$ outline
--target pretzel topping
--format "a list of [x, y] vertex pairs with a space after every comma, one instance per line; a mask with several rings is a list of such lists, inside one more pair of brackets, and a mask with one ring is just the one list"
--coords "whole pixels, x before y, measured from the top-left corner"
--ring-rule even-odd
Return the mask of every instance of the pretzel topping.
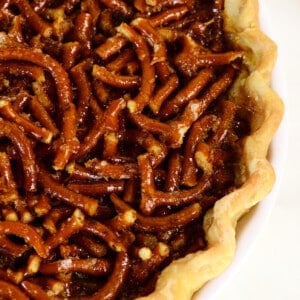
[[231, 48], [226, 42], [222, 24], [222, 1], [154, 0], [117, 1], [113, 0], [25, 1], [13, 0], [0, 3], [0, 19], [2, 26], [0, 37], [0, 277], [0, 295], [17, 299], [132, 299], [151, 293], [162, 270], [174, 260], [193, 252], [206, 249], [206, 242], [202, 226], [204, 215], [218, 200], [237, 187], [235, 169], [239, 161], [239, 149], [243, 139], [249, 132], [249, 123], [242, 108], [231, 99], [229, 90], [239, 72], [244, 53]]

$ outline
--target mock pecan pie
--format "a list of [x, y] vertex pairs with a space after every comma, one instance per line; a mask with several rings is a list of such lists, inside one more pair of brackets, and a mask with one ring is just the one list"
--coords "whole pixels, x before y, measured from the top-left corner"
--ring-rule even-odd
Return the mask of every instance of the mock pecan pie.
[[0, 292], [2, 297], [12, 299], [188, 299], [208, 281], [223, 271], [233, 258], [235, 247], [235, 229], [238, 219], [270, 191], [275, 176], [267, 157], [269, 145], [281, 119], [283, 109], [281, 101], [269, 85], [277, 47], [258, 29], [257, 0], [133, 0], [129, 1], [103, 0], [7, 0], [1, 1], [0, 14]]

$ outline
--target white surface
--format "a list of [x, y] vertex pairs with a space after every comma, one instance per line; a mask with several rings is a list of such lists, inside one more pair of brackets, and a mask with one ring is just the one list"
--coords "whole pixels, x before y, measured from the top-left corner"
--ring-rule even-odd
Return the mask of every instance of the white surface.
[[278, 64], [282, 73], [279, 77], [284, 78], [287, 91], [278, 91], [284, 99], [286, 106], [286, 112], [285, 117], [288, 124], [288, 149], [283, 170], [279, 177], [280, 185], [271, 215], [260, 233], [249, 254], [228, 283], [213, 299], [218, 300], [250, 300], [254, 299], [275, 300], [300, 300], [300, 200], [298, 196], [300, 161], [300, 70], [300, 30], [300, 0], [259, 0], [268, 11], [270, 18], [272, 32], [271, 36], [278, 45]]

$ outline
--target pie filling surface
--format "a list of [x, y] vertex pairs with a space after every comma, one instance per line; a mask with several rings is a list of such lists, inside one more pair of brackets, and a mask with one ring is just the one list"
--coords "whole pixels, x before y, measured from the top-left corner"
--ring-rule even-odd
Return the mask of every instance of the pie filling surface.
[[276, 94], [269, 87], [270, 72], [273, 68], [275, 45], [257, 29], [257, 1], [181, 0], [148, 0], [122, 1], [106, 0], [30, 1], [2, 1], [0, 13], [0, 294], [13, 299], [134, 299], [138, 297], [153, 299], [189, 299], [196, 290], [227, 267], [233, 257], [235, 245], [235, 227], [237, 220], [269, 191], [274, 181], [274, 173], [266, 158], [268, 147], [282, 115], [282, 105]]

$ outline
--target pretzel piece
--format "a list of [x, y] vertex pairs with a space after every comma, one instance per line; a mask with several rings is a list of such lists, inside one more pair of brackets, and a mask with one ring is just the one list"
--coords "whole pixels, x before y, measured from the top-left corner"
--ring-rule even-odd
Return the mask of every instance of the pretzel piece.
[[84, 221], [85, 217], [82, 212], [78, 209], [76, 209], [73, 213], [71, 217], [70, 217], [65, 221], [62, 224], [57, 232], [49, 237], [45, 242], [45, 246], [48, 252], [50, 252], [56, 248], [58, 246], [64, 241], [66, 240], [75, 233], [79, 231], [84, 225]]
[[61, 260], [56, 260], [55, 262], [45, 263], [42, 264], [39, 269], [39, 272], [46, 275], [51, 275], [59, 273], [63, 273], [78, 272], [85, 273], [91, 275], [98, 276], [102, 276], [108, 273], [110, 264], [106, 259], [101, 259], [89, 258], [85, 259], [71, 258]]
[[47, 24], [32, 8], [29, 2], [27, 1], [13, 0], [12, 2], [18, 7], [24, 16], [35, 30], [43, 36], [48, 37], [52, 34], [53, 30], [51, 26], [52, 25]]
[[40, 168], [38, 179], [39, 183], [43, 186], [44, 190], [52, 197], [56, 197], [67, 203], [71, 205], [79, 208], [86, 212], [89, 215], [93, 215], [96, 213], [98, 205], [97, 200], [86, 196], [82, 196], [68, 189], [57, 182], [47, 172], [42, 166]]
[[91, 70], [92, 66], [92, 61], [90, 60], [85, 60], [71, 68], [70, 72], [75, 83], [78, 89], [78, 93], [79, 93], [78, 97], [77, 110], [77, 115], [79, 119], [79, 124], [81, 125], [85, 119], [88, 111], [90, 101], [92, 98], [92, 88], [88, 77], [86, 73]]
[[4, 235], [0, 237], [1, 248], [1, 252], [8, 252], [6, 253], [15, 257], [21, 257], [24, 253], [24, 252], [28, 250], [28, 246], [26, 245], [20, 245], [12, 241]]
[[116, 193], [123, 191], [124, 185], [124, 181], [120, 180], [116, 180], [112, 181], [108, 181], [110, 182], [105, 181], [94, 183], [80, 184], [72, 183], [67, 185], [68, 188], [78, 193], [90, 196], [109, 194], [113, 192]]
[[[42, 287], [28, 280], [25, 280], [21, 282], [21, 286], [30, 297], [35, 300], [45, 299], [46, 300], [56, 300], [59, 299], [53, 296], [49, 296], [47, 292], [42, 289]], [[18, 299], [20, 298], [15, 298]]]
[[180, 206], [191, 203], [194, 200], [203, 194], [204, 191], [210, 188], [211, 184], [208, 176], [204, 176], [198, 182], [196, 186], [190, 189], [171, 192], [169, 193], [160, 191], [155, 189], [154, 182], [154, 178], [150, 160], [148, 155], [143, 155], [138, 158], [139, 162], [139, 166], [141, 174], [142, 184], [142, 192], [141, 199], [140, 208], [143, 213], [148, 215], [154, 212], [155, 208], [159, 206], [167, 205], [176, 206]]
[[183, 162], [182, 166], [181, 183], [187, 186], [195, 186], [197, 183], [197, 166], [194, 157], [196, 150], [196, 146], [199, 142], [204, 140], [207, 136], [209, 130], [213, 128], [217, 118], [213, 115], [208, 115], [196, 121], [193, 125], [188, 135], [184, 150]]
[[135, 177], [137, 174], [137, 165], [133, 163], [122, 164], [118, 165], [116, 164], [112, 164], [104, 160], [100, 161], [96, 159], [93, 159], [86, 162], [85, 166], [89, 169], [93, 170], [97, 175], [103, 178], [122, 179], [129, 179]]
[[109, 85], [120, 88], [127, 89], [133, 88], [139, 85], [139, 78], [138, 76], [118, 75], [109, 71], [104, 67], [102, 66], [95, 65], [94, 64], [92, 73], [94, 77]]
[[113, 231], [103, 224], [99, 222], [93, 221], [86, 221], [84, 225], [83, 230], [89, 233], [101, 238], [105, 241], [106, 241], [109, 246], [112, 249], [118, 252], [120, 252], [125, 251], [125, 247], [123, 243]]
[[103, 114], [96, 103], [92, 102], [93, 108], [96, 113], [96, 118], [94, 126], [90, 130], [89, 134], [85, 138], [80, 148], [74, 158], [79, 158], [83, 156], [89, 152], [97, 143], [106, 131], [114, 131], [118, 129], [119, 123], [119, 116], [120, 112], [125, 108], [125, 100], [122, 98], [118, 98], [120, 99], [113, 100]]
[[128, 256], [126, 252], [122, 251], [118, 253], [115, 265], [109, 279], [105, 285], [98, 291], [92, 296], [90, 296], [86, 299], [98, 300], [96, 299], [108, 299], [116, 297], [126, 279], [127, 275], [129, 271], [130, 261]]
[[24, 186], [25, 190], [30, 191], [35, 191], [37, 182], [37, 168], [35, 164], [35, 156], [31, 146], [30, 142], [21, 130], [13, 123], [0, 119], [0, 136], [9, 138], [18, 152], [22, 161], [24, 177]]
[[128, 41], [124, 36], [120, 34], [117, 34], [109, 38], [102, 44], [97, 48], [95, 49], [95, 53], [97, 53], [103, 60], [107, 59], [112, 56], [116, 53], [120, 51], [126, 44], [127, 46]]
[[186, 6], [184, 5], [182, 6], [176, 7], [160, 12], [155, 15], [150, 17], [149, 20], [150, 24], [154, 27], [159, 27], [168, 23], [171, 23], [172, 21], [176, 21], [182, 18], [189, 10], [190, 9]]
[[118, 1], [114, 0], [100, 0], [102, 3], [113, 10], [118, 11], [116, 12], [123, 14], [121, 15], [130, 16], [132, 13], [132, 9], [125, 1], [119, 0]]
[[205, 68], [198, 73], [184, 88], [182, 88], [179, 92], [174, 98], [170, 100], [164, 105], [160, 111], [160, 115], [164, 118], [167, 118], [174, 115], [178, 113], [182, 107], [183, 107], [191, 100], [197, 96], [200, 92], [209, 82], [212, 78], [214, 74], [214, 70], [211, 68]]
[[0, 100], [0, 114], [4, 117], [9, 121], [13, 121], [19, 125], [26, 132], [34, 136], [36, 139], [40, 140], [45, 143], [49, 144], [51, 141], [53, 134], [48, 130], [44, 128], [41, 128], [37, 126], [32, 122], [23, 117], [17, 113], [9, 102], [5, 100]]
[[144, 39], [131, 27], [127, 23], [122, 23], [117, 29], [119, 33], [120, 33], [132, 43], [135, 45], [135, 49], [136, 53], [141, 65], [142, 76], [140, 89], [138, 95], [133, 99], [127, 102], [127, 106], [131, 113], [136, 113], [141, 112], [146, 105], [152, 93], [154, 88], [155, 78], [155, 74], [153, 65], [151, 63], [151, 59], [149, 50], [147, 45]]
[[18, 194], [17, 187], [11, 168], [11, 166], [8, 155], [4, 152], [0, 152], [0, 173], [1, 183], [0, 187], [1, 193], [1, 197], [0, 195], [1, 202], [9, 202], [14, 201], [18, 199]]
[[[136, 221], [132, 226], [138, 230], [148, 232], [158, 232], [162, 230], [165, 231], [175, 227], [178, 228], [182, 227], [194, 220], [198, 218], [201, 214], [201, 208], [198, 203], [194, 203], [179, 211], [166, 216], [157, 217], [153, 216], [145, 216], [141, 214], [137, 213], [136, 216]], [[116, 208], [121, 212], [125, 212], [132, 209], [131, 207], [115, 195], [115, 194], [111, 194], [111, 199]]]
[[0, 233], [3, 234], [12, 234], [20, 237], [24, 239], [24, 241], [34, 248], [37, 253], [40, 257], [45, 258], [48, 256], [48, 252], [39, 234], [30, 225], [19, 222], [9, 221], [4, 221], [0, 222]]
[[1, 280], [0, 281], [0, 293], [3, 298], [17, 299], [24, 300], [29, 300], [29, 296], [28, 298], [18, 287], [11, 283]]

